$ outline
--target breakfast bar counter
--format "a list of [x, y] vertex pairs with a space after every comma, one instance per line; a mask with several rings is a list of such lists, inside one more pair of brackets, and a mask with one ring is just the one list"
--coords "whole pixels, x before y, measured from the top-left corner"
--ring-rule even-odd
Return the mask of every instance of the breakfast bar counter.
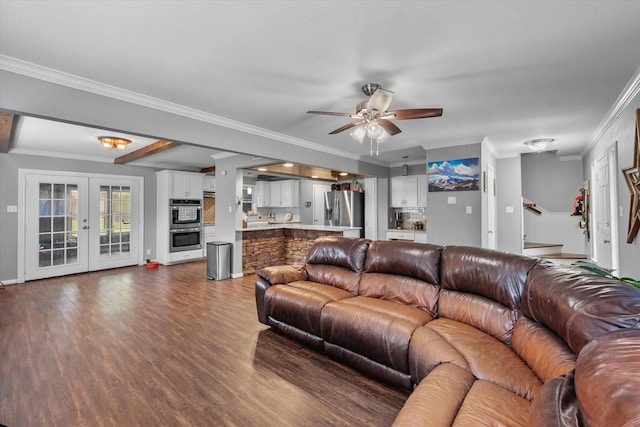
[[242, 228], [235, 230], [242, 233], [242, 253], [243, 275], [253, 274], [258, 270], [267, 266], [289, 264], [303, 264], [313, 241], [320, 237], [331, 236], [359, 237], [362, 229], [358, 227], [322, 226], [308, 225], [296, 223], [269, 223], [251, 224], [246, 228]]

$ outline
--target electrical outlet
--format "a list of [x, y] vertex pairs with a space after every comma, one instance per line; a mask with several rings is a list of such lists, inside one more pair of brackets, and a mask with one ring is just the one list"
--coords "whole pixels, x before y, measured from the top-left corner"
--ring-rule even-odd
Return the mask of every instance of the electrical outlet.
[[466, 214], [472, 214], [472, 206], [468, 206], [470, 205], [466, 206]]
[[151, 249], [147, 249], [146, 251], [146, 255], [150, 255], [151, 253]]
[[17, 206], [13, 205], [7, 205], [7, 213], [17, 213], [18, 211]]

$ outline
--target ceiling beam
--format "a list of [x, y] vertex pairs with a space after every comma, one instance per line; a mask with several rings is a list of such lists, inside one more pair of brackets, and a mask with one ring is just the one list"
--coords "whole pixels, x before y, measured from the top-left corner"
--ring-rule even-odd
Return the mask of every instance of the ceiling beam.
[[215, 166], [211, 166], [209, 167], [201, 168], [200, 173], [204, 173], [206, 174], [208, 173], [215, 174]]
[[14, 114], [8, 113], [0, 113], [0, 153], [8, 153], [9, 149], [10, 141], [15, 117]]
[[114, 159], [114, 164], [125, 164], [166, 150], [172, 148], [176, 147], [180, 144], [170, 141], [160, 140], [125, 155], [118, 157]]

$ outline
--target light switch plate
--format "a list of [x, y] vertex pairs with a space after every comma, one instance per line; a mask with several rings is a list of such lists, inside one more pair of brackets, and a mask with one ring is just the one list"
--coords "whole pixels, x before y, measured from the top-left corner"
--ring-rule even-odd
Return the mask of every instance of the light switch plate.
[[7, 213], [17, 213], [18, 211], [17, 206], [13, 205], [7, 205]]
[[506, 206], [505, 211], [507, 213], [514, 213], [514, 207], [512, 206]]
[[447, 198], [447, 204], [456, 204], [456, 198], [455, 196], [451, 196]]

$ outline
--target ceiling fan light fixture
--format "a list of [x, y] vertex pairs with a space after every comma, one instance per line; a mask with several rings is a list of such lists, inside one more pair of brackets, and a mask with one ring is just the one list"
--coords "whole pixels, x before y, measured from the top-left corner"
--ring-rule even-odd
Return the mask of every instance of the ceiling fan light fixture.
[[363, 143], [364, 137], [365, 137], [367, 132], [365, 127], [361, 125], [361, 126], [354, 127], [356, 128], [350, 134], [351, 137], [360, 143]]
[[386, 133], [382, 127], [378, 122], [377, 120], [372, 120], [374, 121], [370, 121], [367, 125], [366, 133], [368, 137], [372, 139], [376, 139], [380, 138], [383, 134], [384, 133]]
[[556, 139], [552, 138], [537, 138], [539, 139], [534, 139], [526, 141], [524, 143], [529, 149], [538, 153], [543, 151], [546, 150], [550, 143], [551, 143]]

